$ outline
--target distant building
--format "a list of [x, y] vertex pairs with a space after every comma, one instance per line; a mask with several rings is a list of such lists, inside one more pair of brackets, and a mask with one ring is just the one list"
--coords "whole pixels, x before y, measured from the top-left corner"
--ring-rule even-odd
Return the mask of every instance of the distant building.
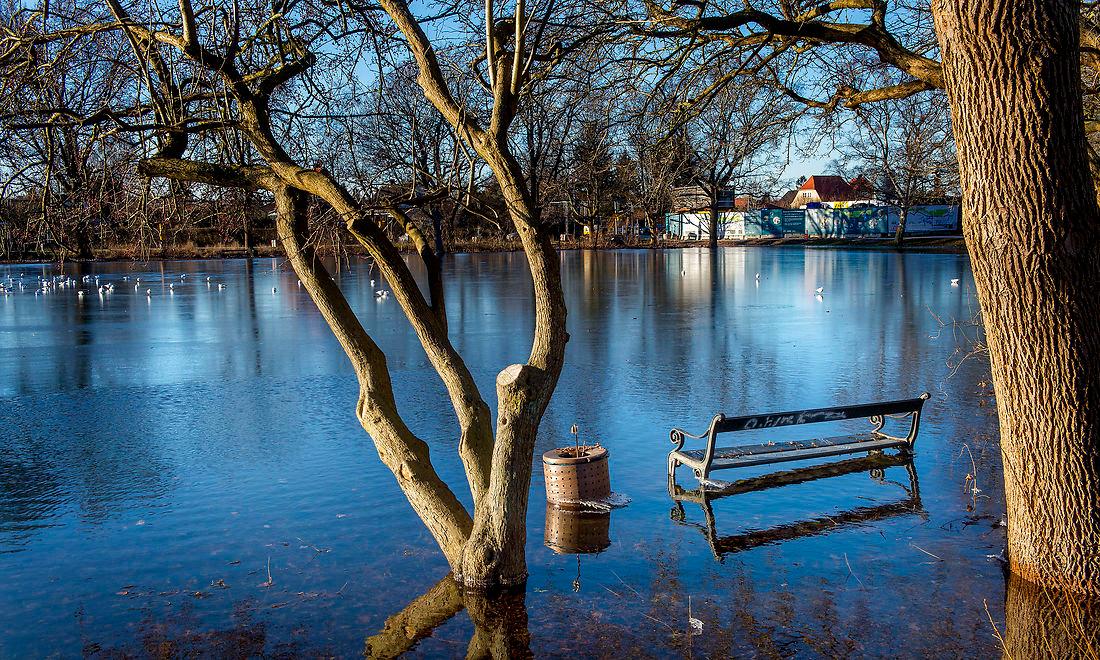
[[[710, 197], [701, 186], [682, 186], [674, 188], [672, 192], [674, 209], [679, 212], [710, 211]], [[718, 207], [720, 211], [738, 210], [742, 211], [755, 208], [761, 203], [757, 198], [747, 195], [736, 195], [733, 187], [725, 187], [718, 190]]]
[[791, 204], [791, 208], [805, 208], [809, 203], [847, 202], [857, 199], [857, 192], [850, 183], [840, 176], [826, 175], [813, 175], [797, 191]]
[[796, 189], [790, 189], [779, 198], [772, 201], [772, 205], [776, 208], [785, 209], [796, 208], [793, 204], [796, 197], [799, 191]]
[[[685, 212], [709, 210], [710, 206], [710, 198], [706, 191], [700, 186], [680, 186], [672, 189], [673, 208], [681, 212]], [[734, 203], [734, 194], [732, 189], [724, 188], [718, 191], [718, 207], [723, 210], [732, 208]]]

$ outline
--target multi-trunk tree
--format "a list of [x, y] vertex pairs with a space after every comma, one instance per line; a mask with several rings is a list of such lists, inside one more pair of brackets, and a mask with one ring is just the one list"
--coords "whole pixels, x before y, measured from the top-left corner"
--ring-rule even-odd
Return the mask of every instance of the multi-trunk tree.
[[[568, 335], [558, 256], [551, 242], [552, 229], [543, 224], [535, 178], [517, 159], [513, 129], [533, 85], [553, 77], [557, 68], [596, 49], [606, 30], [580, 2], [563, 2], [529, 7], [521, 0], [501, 12], [491, 0], [480, 17], [454, 7], [417, 8], [431, 18], [423, 19], [403, 0], [382, 0], [379, 7], [305, 2], [283, 5], [179, 1], [178, 6], [125, 7], [117, 0], [107, 0], [99, 15], [83, 13], [62, 29], [47, 33], [29, 28], [3, 45], [6, 61], [34, 57], [34, 45], [119, 32], [130, 45], [129, 66], [139, 73], [142, 93], [125, 108], [115, 108], [104, 122], [123, 113], [142, 118], [135, 129], [157, 147], [137, 164], [146, 177], [265, 192], [275, 198], [278, 237], [294, 270], [348, 356], [360, 383], [357, 417], [415, 511], [433, 535], [457, 578], [468, 587], [489, 588], [521, 584], [526, 578], [525, 552], [526, 512], [536, 434], [562, 369]], [[309, 158], [309, 144], [295, 122], [311, 112], [307, 100], [321, 91], [316, 70], [331, 77], [332, 66], [354, 71], [344, 40], [395, 33], [416, 69], [419, 89], [456, 137], [490, 169], [530, 267], [535, 314], [531, 351], [526, 362], [503, 367], [496, 380], [496, 419], [449, 336], [437, 255], [404, 209], [424, 201], [415, 189], [407, 198], [370, 205], [321, 161]], [[307, 209], [317, 204], [327, 207], [373, 259], [443, 383], [457, 419], [458, 448], [474, 507], [469, 511], [433, 468], [428, 445], [413, 432], [399, 410], [384, 354], [358, 319], [310, 242]], [[478, 27], [469, 78], [482, 86], [476, 104], [454, 93], [423, 20]], [[390, 214], [407, 232], [429, 270], [429, 291], [421, 292], [403, 255], [376, 219], [379, 210]], [[227, 134], [245, 141], [250, 156], [246, 164], [218, 157], [217, 142]]]

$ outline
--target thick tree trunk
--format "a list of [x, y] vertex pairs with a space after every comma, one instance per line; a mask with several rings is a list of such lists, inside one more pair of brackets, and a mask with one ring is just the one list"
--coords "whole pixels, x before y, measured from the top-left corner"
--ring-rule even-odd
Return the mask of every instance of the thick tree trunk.
[[463, 557], [461, 581], [467, 586], [480, 589], [498, 586], [511, 587], [523, 584], [527, 577], [525, 558], [526, 520], [534, 446], [541, 414], [530, 409], [531, 391], [544, 376], [531, 366], [515, 364], [503, 370], [497, 377], [498, 406], [496, 443], [493, 453], [490, 485], [475, 519], [475, 525]]
[[527, 579], [525, 555], [527, 509], [534, 447], [538, 429], [561, 372], [568, 335], [565, 328], [566, 312], [560, 272], [560, 262], [546, 229], [539, 227], [537, 215], [518, 187], [502, 186], [530, 264], [535, 300], [535, 333], [528, 364], [508, 366], [497, 377], [498, 406], [496, 440], [493, 450], [488, 492], [476, 503], [474, 526], [464, 552], [460, 579], [466, 586], [479, 589], [522, 585]]
[[1094, 290], [1100, 278], [1097, 225], [1100, 218], [1087, 160], [1080, 84], [1077, 4], [1060, 0], [934, 0], [933, 7], [957, 144], [964, 203], [964, 231], [984, 318], [997, 397], [1008, 512], [1008, 555], [1011, 571], [1031, 581], [1083, 592], [1100, 593], [1100, 297]]

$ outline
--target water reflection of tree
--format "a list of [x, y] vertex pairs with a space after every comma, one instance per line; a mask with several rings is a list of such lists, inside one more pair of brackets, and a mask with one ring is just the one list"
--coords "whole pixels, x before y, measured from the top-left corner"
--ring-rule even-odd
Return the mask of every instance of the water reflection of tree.
[[1100, 599], [1087, 599], [1037, 585], [1009, 573], [1007, 587], [1005, 613], [1005, 628], [1001, 637], [1006, 658], [1100, 658]]
[[474, 632], [468, 647], [467, 658], [522, 658], [531, 656], [525, 593], [521, 591], [512, 591], [491, 595], [464, 591], [448, 574], [402, 610], [387, 619], [382, 631], [367, 638], [363, 655], [371, 659], [394, 658], [412, 649], [418, 641], [431, 635], [434, 630], [465, 609], [474, 625]]
[[[620, 593], [584, 601], [578, 596], [549, 597], [536, 613], [546, 637], [540, 640], [546, 654], [617, 657], [667, 655], [706, 657], [847, 657], [873, 652], [886, 655], [983, 657], [988, 654], [990, 641], [999, 634], [1006, 658], [1062, 658], [1095, 657], [1100, 649], [1100, 601], [1081, 601], [1011, 577], [1007, 585], [1005, 620], [990, 621], [984, 612], [941, 607], [937, 602], [955, 597], [943, 592], [919, 599], [903, 589], [860, 589], [821, 577], [778, 590], [761, 586], [746, 566], [722, 567], [688, 578], [675, 550], [653, 548], [640, 558], [651, 563], [649, 586], [614, 583]], [[363, 655], [368, 658], [396, 658], [415, 650], [418, 644], [465, 610], [475, 628], [465, 651], [470, 658], [521, 658], [533, 656], [525, 593], [511, 592], [490, 596], [466, 593], [448, 575], [386, 620], [382, 629], [365, 640]], [[195, 605], [188, 605], [169, 616], [146, 616], [134, 643], [107, 648], [88, 639], [84, 654], [111, 657], [214, 657], [237, 658], [288, 655], [333, 655], [301, 637], [289, 642], [273, 639], [269, 625], [258, 615], [255, 601], [244, 600], [234, 608], [229, 628], [207, 630]], [[689, 598], [692, 615], [705, 622], [702, 636], [690, 635], [687, 623]], [[793, 582], [785, 566], [772, 579]], [[968, 589], [966, 584], [954, 584], [947, 588]]]

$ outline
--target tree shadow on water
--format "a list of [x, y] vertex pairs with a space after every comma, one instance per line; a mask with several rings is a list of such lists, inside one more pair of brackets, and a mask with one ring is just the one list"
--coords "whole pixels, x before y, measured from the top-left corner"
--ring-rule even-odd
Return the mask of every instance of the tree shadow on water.
[[372, 659], [395, 658], [414, 648], [419, 641], [432, 635], [435, 630], [465, 609], [475, 628], [467, 650], [467, 658], [532, 658], [525, 591], [519, 590], [487, 594], [465, 591], [449, 574], [401, 610], [387, 619], [381, 631], [367, 638], [363, 656]]

